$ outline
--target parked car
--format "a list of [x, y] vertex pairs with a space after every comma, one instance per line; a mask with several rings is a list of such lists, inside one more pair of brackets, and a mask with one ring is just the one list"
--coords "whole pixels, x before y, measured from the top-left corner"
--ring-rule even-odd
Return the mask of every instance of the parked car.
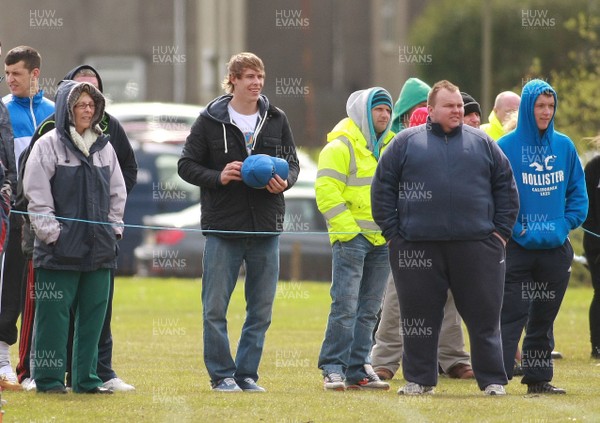
[[192, 125], [204, 107], [197, 105], [151, 102], [140, 102], [138, 103], [115, 103], [107, 106], [107, 112], [116, 117], [122, 125], [129, 138], [138, 142], [147, 142], [164, 143], [183, 144], [189, 134]]
[[[127, 199], [124, 221], [127, 226], [123, 240], [119, 242], [118, 275], [133, 275], [136, 270], [134, 251], [142, 242], [144, 236], [141, 227], [144, 216], [158, 216], [180, 211], [199, 202], [200, 189], [184, 181], [177, 175], [177, 163], [183, 146], [193, 124], [203, 109], [203, 106], [186, 104], [140, 102], [136, 103], [115, 103], [108, 106], [107, 111], [119, 120], [133, 145], [138, 163], [138, 181]], [[297, 150], [302, 169], [296, 185], [312, 188], [316, 177], [316, 165], [305, 152]]]
[[[144, 225], [153, 227], [146, 230], [143, 244], [134, 250], [137, 261], [137, 273], [142, 276], [199, 278], [202, 274], [202, 258], [205, 240], [200, 228], [200, 207], [199, 203], [180, 212], [153, 216], [149, 215], [144, 218]], [[280, 280], [331, 280], [331, 250], [325, 222], [317, 207], [313, 188], [295, 186], [285, 192], [286, 202], [286, 212], [282, 228], [284, 232], [280, 238]]]
[[317, 163], [314, 162], [306, 152], [300, 148], [296, 151], [300, 166], [300, 172], [298, 178], [294, 187], [303, 187], [310, 188], [314, 189], [314, 185], [317, 175]]
[[148, 214], [153, 215], [178, 211], [198, 203], [200, 195], [199, 188], [182, 180], [177, 173], [177, 164], [181, 151], [181, 146], [152, 143], [142, 143], [132, 142], [138, 164], [138, 172], [137, 183], [128, 196], [125, 210], [124, 221], [126, 225], [123, 238], [119, 243], [119, 254], [116, 275], [133, 275], [135, 271], [134, 249], [141, 244], [143, 237], [143, 231], [140, 227], [143, 223], [143, 217]]
[[107, 111], [119, 120], [132, 143], [138, 164], [138, 181], [128, 197], [124, 219], [126, 225], [134, 225], [126, 227], [123, 239], [119, 242], [118, 275], [132, 275], [135, 271], [134, 249], [141, 243], [143, 236], [143, 229], [134, 226], [140, 226], [144, 215], [179, 211], [199, 201], [199, 189], [181, 180], [177, 173], [177, 163], [183, 145], [193, 123], [204, 107], [195, 105], [164, 103], [138, 102], [136, 103], [114, 103], [107, 106]]

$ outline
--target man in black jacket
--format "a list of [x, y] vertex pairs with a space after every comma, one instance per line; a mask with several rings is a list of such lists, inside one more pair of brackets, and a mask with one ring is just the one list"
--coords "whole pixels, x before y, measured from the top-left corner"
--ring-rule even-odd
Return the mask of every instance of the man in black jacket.
[[[213, 390], [231, 392], [249, 391], [264, 392], [263, 388], [256, 384], [266, 331], [269, 327], [279, 271], [279, 233], [282, 228], [285, 205], [282, 193], [296, 182], [299, 169], [292, 133], [286, 116], [283, 111], [269, 104], [268, 99], [261, 94], [264, 82], [264, 66], [260, 58], [251, 53], [242, 53], [232, 56], [228, 64], [228, 74], [222, 84], [227, 94], [214, 99], [196, 120], [186, 141], [178, 166], [179, 175], [188, 182], [201, 187], [201, 223], [206, 239], [203, 261], [202, 293], [203, 313], [204, 360], [210, 377]], [[289, 174], [286, 180], [276, 175], [261, 189], [254, 189], [244, 184], [241, 173], [242, 163], [247, 157], [260, 153], [285, 159], [289, 165]], [[227, 328], [226, 312], [243, 261], [246, 269], [245, 290], [247, 312], [235, 360], [231, 356]]]
[[482, 131], [462, 124], [464, 112], [462, 96], [457, 87], [447, 81], [440, 81], [433, 86], [428, 98], [429, 115], [427, 124], [404, 130], [397, 135], [379, 161], [371, 192], [373, 216], [388, 241], [390, 262], [400, 303], [404, 343], [403, 374], [408, 383], [397, 392], [406, 395], [432, 394], [437, 381], [438, 370], [437, 351], [439, 335], [448, 288], [452, 291], [458, 311], [465, 321], [470, 337], [473, 370], [480, 389], [489, 395], [504, 395], [507, 378], [503, 364], [500, 329], [500, 312], [504, 287], [505, 251], [506, 240], [510, 237], [519, 209], [518, 195], [510, 164], [495, 142]]
[[[35, 310], [33, 290], [35, 278], [32, 262], [34, 234], [29, 225], [29, 221], [24, 219], [22, 248], [27, 260], [26, 264], [24, 285], [25, 289], [24, 301], [19, 344], [19, 364], [17, 368], [17, 375], [24, 389], [29, 390], [35, 390], [35, 384], [31, 378], [30, 363], [30, 356], [32, 333]], [[97, 373], [104, 383], [104, 387], [117, 391], [134, 391], [134, 387], [120, 379], [112, 368], [112, 357], [113, 343], [111, 330], [112, 304], [114, 289], [114, 270], [111, 269], [109, 300], [105, 319], [99, 344]], [[116, 153], [126, 185], [128, 195], [136, 182], [137, 176], [137, 165], [133, 149], [125, 132], [116, 118], [105, 112], [100, 124], [103, 133], [109, 135], [109, 140]], [[23, 193], [22, 180], [29, 154], [35, 142], [43, 135], [55, 128], [55, 116], [53, 113], [38, 126], [28, 148], [24, 150], [19, 159], [19, 181], [17, 188], [16, 210], [27, 212], [27, 201]], [[103, 86], [101, 77], [93, 67], [88, 65], [80, 65], [71, 70], [63, 79], [90, 83], [103, 92]], [[70, 333], [68, 346], [70, 351], [72, 347], [73, 336], [73, 322], [71, 321]], [[71, 373], [68, 368], [69, 378]]]

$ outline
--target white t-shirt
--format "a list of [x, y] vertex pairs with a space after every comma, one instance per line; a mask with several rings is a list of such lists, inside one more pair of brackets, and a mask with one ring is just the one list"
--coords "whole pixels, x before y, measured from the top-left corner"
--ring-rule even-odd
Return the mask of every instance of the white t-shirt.
[[255, 129], [259, 119], [259, 115], [258, 110], [256, 113], [249, 115], [240, 114], [231, 107], [231, 105], [228, 105], [228, 111], [231, 121], [239, 127], [242, 132], [244, 136], [246, 145], [246, 149], [249, 155], [251, 155], [252, 146], [254, 142], [254, 135]]

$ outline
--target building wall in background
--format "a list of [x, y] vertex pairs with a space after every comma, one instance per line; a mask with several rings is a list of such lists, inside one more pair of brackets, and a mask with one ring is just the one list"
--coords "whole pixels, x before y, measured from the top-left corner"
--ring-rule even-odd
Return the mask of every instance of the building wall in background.
[[[43, 55], [41, 85], [49, 99], [54, 97], [59, 80], [74, 66], [86, 62], [97, 67], [105, 81], [105, 93], [112, 101], [156, 101], [204, 104], [222, 93], [220, 83], [224, 76], [228, 59], [233, 53], [246, 50], [255, 52], [264, 60], [267, 74], [264, 92], [273, 103], [287, 112], [298, 146], [323, 146], [326, 134], [345, 114], [345, 104], [350, 92], [377, 85], [387, 88], [395, 99], [404, 81], [411, 73], [411, 65], [399, 62], [399, 47], [404, 45], [410, 22], [426, 3], [407, 0], [376, 0], [372, 2], [361, 0], [140, 0], [89, 2], [74, 0], [19, 0], [6, 3], [0, 15], [0, 36], [4, 54], [17, 45], [32, 45]], [[3, 82], [0, 86], [0, 96], [9, 93]]]

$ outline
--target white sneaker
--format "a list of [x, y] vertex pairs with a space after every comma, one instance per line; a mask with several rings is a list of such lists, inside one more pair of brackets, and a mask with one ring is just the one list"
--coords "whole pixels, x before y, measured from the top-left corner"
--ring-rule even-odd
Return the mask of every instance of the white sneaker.
[[22, 390], [22, 386], [18, 383], [18, 379], [11, 366], [12, 365], [6, 365], [0, 368], [0, 388], [7, 390], [11, 390], [15, 391]]
[[430, 395], [434, 394], [434, 386], [428, 386], [422, 385], [412, 382], [408, 382], [405, 386], [401, 387], [398, 391], [398, 395]]
[[118, 378], [113, 378], [108, 381], [103, 383], [103, 387], [111, 390], [117, 392], [126, 392], [135, 391], [135, 387], [129, 384], [125, 383], [122, 379]]
[[21, 385], [24, 391], [35, 391], [36, 389], [36, 385], [35, 380], [34, 380], [30, 378], [27, 378], [22, 381]]
[[506, 395], [506, 392], [503, 385], [495, 384], [489, 384], [484, 390], [485, 395], [499, 396]]
[[17, 377], [12, 368], [10, 364], [4, 366], [0, 368], [0, 376], [3, 376], [5, 380], [6, 380], [12, 383], [18, 383]]

